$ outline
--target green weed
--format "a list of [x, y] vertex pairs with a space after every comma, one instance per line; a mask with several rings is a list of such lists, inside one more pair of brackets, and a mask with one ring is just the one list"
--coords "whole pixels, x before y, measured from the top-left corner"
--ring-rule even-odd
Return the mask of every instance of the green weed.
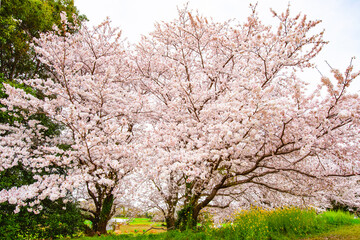
[[[318, 215], [315, 210], [310, 208], [304, 209], [293, 207], [286, 207], [273, 210], [267, 210], [255, 207], [249, 210], [243, 210], [235, 213], [233, 222], [220, 228], [212, 228], [197, 232], [191, 231], [172, 231], [155, 234], [141, 234], [140, 232], [136, 235], [130, 234], [112, 235], [89, 238], [79, 238], [82, 240], [95, 240], [106, 239], [123, 240], [127, 239], [132, 240], [220, 240], [224, 239], [263, 240], [286, 240], [303, 238], [316, 234], [323, 237], [319, 233], [330, 232], [330, 234], [341, 226], [349, 226], [351, 228], [350, 224], [360, 224], [360, 220], [354, 218], [354, 216], [348, 213], [329, 211]], [[150, 220], [139, 218], [133, 220], [131, 224], [144, 224]], [[326, 239], [324, 238], [314, 238], [317, 239]]]
[[327, 211], [323, 213], [320, 216], [325, 222], [329, 224], [338, 226], [339, 225], [349, 225], [354, 223], [359, 222], [359, 220], [354, 218], [354, 215], [350, 214], [349, 212], [337, 211]]

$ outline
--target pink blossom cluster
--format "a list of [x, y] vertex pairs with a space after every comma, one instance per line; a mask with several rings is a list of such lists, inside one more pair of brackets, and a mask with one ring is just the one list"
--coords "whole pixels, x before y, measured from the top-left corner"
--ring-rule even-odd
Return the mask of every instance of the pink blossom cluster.
[[[323, 77], [315, 90], [307, 89], [307, 82], [297, 77], [297, 72], [314, 66], [311, 62], [326, 43], [323, 39], [323, 33], [313, 30], [321, 21], [309, 21], [305, 15], [290, 16], [289, 9], [282, 14], [272, 13], [280, 21], [277, 27], [262, 24], [254, 8], [246, 23], [237, 25], [230, 21], [218, 23], [182, 8], [174, 21], [157, 24], [154, 31], [131, 48], [125, 46], [118, 30], [110, 27], [109, 20], [90, 30], [85, 24], [71, 34], [61, 30], [41, 35], [34, 46], [42, 62], [48, 66], [51, 76], [47, 79], [29, 79], [21, 82], [45, 94], [42, 100], [6, 84], [7, 99], [0, 100], [7, 108], [2, 110], [28, 117], [36, 113], [44, 114], [50, 119], [63, 127], [61, 134], [53, 138], [45, 137], [41, 122], [29, 121], [27, 126], [0, 124], [1, 171], [20, 164], [35, 172], [35, 184], [0, 191], [0, 201], [24, 207], [26, 199], [36, 199], [28, 205], [39, 212], [38, 201], [48, 197], [55, 200], [79, 189], [84, 189], [86, 195], [96, 203], [104, 200], [104, 196], [113, 195], [117, 200], [124, 192], [126, 176], [137, 173], [139, 177], [130, 177], [128, 181], [144, 180], [144, 188], [152, 205], [162, 210], [165, 216], [173, 215], [179, 204], [192, 203], [196, 212], [207, 206], [225, 207], [231, 202], [266, 198], [279, 200], [278, 195], [308, 197], [331, 190], [336, 185], [332, 178], [358, 176], [360, 172], [359, 153], [360, 139], [359, 118], [360, 111], [359, 96], [348, 92], [351, 82], [360, 74], [353, 72], [352, 63], [344, 73], [334, 70], [334, 80]], [[53, 171], [54, 166], [68, 168], [66, 176]], [[142, 189], [126, 189], [129, 195]], [[65, 144], [71, 146], [67, 151], [58, 147]]]
[[157, 24], [155, 30], [136, 46], [136, 60], [143, 84], [154, 98], [153, 111], [156, 116], [152, 130], [147, 132], [148, 154], [147, 159], [151, 159], [147, 168], [149, 172], [149, 182], [154, 184], [152, 191], [158, 192], [158, 197], [152, 197], [151, 205], [171, 216], [178, 203], [195, 205], [194, 215], [207, 206], [225, 207], [233, 201], [254, 204], [254, 199], [269, 199], [268, 206], [288, 202], [280, 200], [277, 193], [294, 202], [291, 196], [310, 197], [334, 194], [336, 185], [331, 176], [344, 176], [343, 181], [351, 181], [348, 177], [360, 175], [359, 148], [359, 95], [347, 92], [350, 85], [360, 72], [353, 72], [352, 62], [344, 74], [334, 69], [334, 81], [324, 77], [315, 90], [307, 89], [308, 81], [299, 79], [296, 72], [313, 66], [311, 60], [318, 54], [326, 43], [323, 39], [323, 32], [315, 33], [314, 28], [321, 22], [307, 20], [306, 15], [291, 17], [289, 9], [283, 14], [272, 13], [279, 21], [278, 27], [263, 25], [254, 9], [247, 22], [236, 26], [230, 22], [218, 23], [210, 21], [204, 17], [185, 10], [180, 10], [178, 19], [167, 23]]
[[[1, 111], [7, 111], [15, 116], [21, 116], [27, 120], [32, 114], [43, 114], [55, 123], [61, 125], [62, 129], [60, 136], [50, 137], [45, 136], [43, 130], [47, 128], [38, 121], [28, 119], [25, 124], [4, 124], [0, 125], [1, 137], [1, 156], [0, 171], [8, 169], [21, 163], [24, 168], [34, 173], [35, 183], [27, 186], [17, 187], [1, 191], [1, 202], [7, 201], [11, 204], [23, 206], [27, 203], [30, 207], [39, 205], [39, 201], [48, 198], [52, 200], [65, 197], [69, 193], [82, 186], [86, 186], [89, 195], [96, 201], [102, 201], [103, 196], [109, 193], [116, 192], [119, 184], [122, 180], [139, 162], [137, 151], [137, 140], [139, 133], [135, 132], [138, 122], [138, 113], [142, 108], [143, 103], [140, 92], [136, 91], [136, 83], [133, 68], [128, 54], [120, 37], [121, 33], [118, 29], [112, 29], [108, 21], [90, 30], [85, 25], [71, 30], [77, 33], [70, 34], [63, 29], [41, 35], [39, 39], [35, 39], [35, 49], [39, 55], [41, 61], [49, 66], [51, 76], [47, 79], [27, 79], [20, 82], [42, 93], [45, 97], [41, 99], [37, 98], [21, 89], [5, 84], [6, 92], [10, 97], [1, 100], [6, 107]], [[66, 173], [57, 172], [56, 168], [68, 169]], [[67, 150], [60, 147], [65, 145], [70, 146]], [[67, 19], [62, 16], [65, 27]]]

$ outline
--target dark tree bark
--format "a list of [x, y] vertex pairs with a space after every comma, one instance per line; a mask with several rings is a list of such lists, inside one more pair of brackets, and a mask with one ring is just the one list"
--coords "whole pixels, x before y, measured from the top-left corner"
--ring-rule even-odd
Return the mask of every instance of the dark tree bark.
[[107, 232], [106, 228], [107, 224], [112, 217], [114, 212], [113, 209], [114, 196], [111, 194], [108, 195], [103, 198], [105, 199], [100, 199], [95, 201], [95, 210], [83, 209], [86, 213], [84, 217], [92, 222], [92, 232], [95, 233], [102, 234], [106, 234]]
[[167, 230], [174, 230], [175, 228], [175, 219], [174, 214], [170, 215], [165, 217]]

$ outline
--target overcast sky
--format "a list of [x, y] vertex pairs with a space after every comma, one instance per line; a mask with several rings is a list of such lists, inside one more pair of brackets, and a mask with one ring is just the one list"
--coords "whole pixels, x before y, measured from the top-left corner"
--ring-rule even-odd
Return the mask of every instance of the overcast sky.
[[[325, 63], [326, 59], [333, 67], [344, 70], [349, 63], [352, 56], [358, 57], [354, 62], [355, 69], [360, 69], [360, 0], [259, 0], [255, 1], [247, 0], [142, 0], [75, 0], [75, 4], [79, 9], [81, 14], [85, 14], [88, 17], [90, 25], [98, 24], [108, 16], [112, 20], [113, 26], [120, 27], [123, 31], [123, 36], [133, 43], [140, 39], [140, 35], [145, 35], [152, 31], [155, 22], [168, 21], [174, 19], [177, 15], [177, 7], [182, 7], [187, 1], [191, 9], [198, 10], [200, 14], [209, 18], [211, 17], [217, 21], [222, 21], [230, 19], [236, 19], [239, 23], [244, 22], [250, 12], [249, 8], [249, 4], [258, 2], [258, 12], [263, 22], [273, 22], [272, 16], [269, 10], [271, 7], [278, 12], [284, 11], [290, 2], [291, 7], [291, 11], [294, 15], [300, 12], [308, 15], [309, 19], [319, 19], [323, 21], [318, 28], [319, 31], [325, 28], [325, 40], [330, 42], [316, 59], [320, 71], [326, 74], [329, 68]], [[360, 79], [357, 80], [356, 89], [360, 89]], [[320, 77], [319, 73], [314, 73], [316, 78]]]

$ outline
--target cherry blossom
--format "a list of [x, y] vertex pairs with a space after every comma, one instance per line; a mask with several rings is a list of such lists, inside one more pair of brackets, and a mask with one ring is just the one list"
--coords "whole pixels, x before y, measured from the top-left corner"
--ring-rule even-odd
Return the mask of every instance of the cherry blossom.
[[[33, 202], [47, 198], [53, 201], [81, 188], [85, 189], [85, 197], [94, 204], [95, 209], [82, 209], [87, 211], [87, 218], [92, 221], [95, 231], [106, 232], [105, 225], [113, 214], [118, 200], [121, 196], [122, 179], [129, 174], [138, 163], [137, 150], [138, 135], [135, 129], [142, 106], [142, 96], [136, 88], [136, 82], [125, 45], [121, 39], [121, 31], [110, 26], [110, 22], [106, 21], [91, 29], [84, 24], [81, 28], [69, 29], [76, 33], [71, 34], [65, 29], [70, 27], [63, 15], [63, 29], [42, 35], [36, 42], [35, 48], [42, 62], [48, 66], [50, 75], [48, 79], [31, 79], [18, 81], [42, 93], [43, 98], [37, 98], [21, 89], [6, 85], [6, 92], [9, 97], [1, 101], [8, 109], [3, 109], [29, 120], [27, 124], [1, 125], [1, 158], [0, 171], [21, 164], [35, 174], [33, 184], [1, 191], [0, 199], [19, 206], [31, 204], [29, 210], [39, 212], [40, 205]], [[59, 137], [49, 138], [44, 136], [45, 127], [38, 121], [31, 120], [32, 114], [43, 114], [62, 128]], [[56, 167], [66, 168], [65, 172], [58, 171]]]
[[316, 90], [307, 89], [308, 82], [297, 77], [296, 72], [314, 66], [311, 61], [321, 50], [326, 43], [323, 39], [323, 32], [317, 32], [315, 27], [321, 22], [308, 20], [306, 15], [291, 16], [288, 8], [282, 15], [272, 11], [278, 22], [278, 26], [265, 25], [259, 20], [255, 7], [244, 24], [235, 24], [231, 21], [219, 23], [185, 9], [179, 10], [178, 20], [156, 24], [154, 31], [142, 39], [137, 46], [135, 57], [143, 87], [152, 97], [152, 107], [153, 117], [148, 132], [148, 177], [159, 200], [153, 202], [154, 206], [163, 211], [169, 228], [174, 227], [176, 208], [190, 208], [194, 225], [201, 209], [212, 206], [222, 208], [228, 206], [234, 197], [253, 192], [278, 192], [284, 195], [313, 196], [322, 190], [334, 187], [333, 181], [328, 178], [333, 175], [359, 174], [359, 96], [347, 92], [351, 83], [360, 73], [353, 73], [352, 64], [343, 74], [333, 69], [334, 81], [324, 77]]
[[[296, 72], [314, 67], [313, 60], [326, 43], [323, 39], [323, 32], [315, 30], [320, 21], [311, 21], [304, 15], [291, 16], [288, 8], [282, 15], [272, 11], [278, 22], [277, 27], [262, 23], [254, 8], [245, 23], [237, 24], [233, 21], [215, 22], [185, 8], [179, 10], [178, 20], [156, 24], [154, 31], [131, 49], [121, 39], [121, 31], [110, 27], [109, 20], [91, 29], [85, 25], [72, 30], [63, 15], [63, 28], [42, 35], [36, 42], [35, 48], [42, 62], [48, 66], [49, 79], [18, 80], [41, 95], [37, 97], [24, 90], [5, 85], [8, 98], [0, 100], [5, 107], [0, 110], [29, 120], [24, 123], [0, 124], [0, 172], [20, 164], [35, 174], [33, 184], [0, 190], [0, 201], [16, 205], [15, 213], [25, 206], [30, 211], [41, 212], [40, 200], [47, 198], [54, 200], [66, 196], [69, 192], [92, 201], [94, 208], [83, 209], [93, 224], [95, 231], [105, 232], [107, 224], [124, 194], [135, 202], [134, 186], [138, 186], [138, 198], [163, 212], [169, 229], [175, 228], [175, 213], [179, 210], [189, 210], [195, 225], [201, 210], [207, 207], [226, 208], [234, 201], [240, 205], [255, 203], [272, 206], [284, 204], [295, 197], [325, 199], [330, 192], [350, 198], [355, 190], [342, 193], [340, 188], [350, 180], [354, 187], [360, 172], [359, 155], [360, 138], [359, 133], [359, 96], [348, 91], [359, 72], [354, 72], [352, 61], [344, 73], [333, 69], [333, 78], [321, 77], [317, 89], [308, 89], [307, 79], [299, 79]], [[59, 135], [53, 138], [45, 137], [46, 127], [31, 117], [35, 114], [42, 114], [61, 127]]]

